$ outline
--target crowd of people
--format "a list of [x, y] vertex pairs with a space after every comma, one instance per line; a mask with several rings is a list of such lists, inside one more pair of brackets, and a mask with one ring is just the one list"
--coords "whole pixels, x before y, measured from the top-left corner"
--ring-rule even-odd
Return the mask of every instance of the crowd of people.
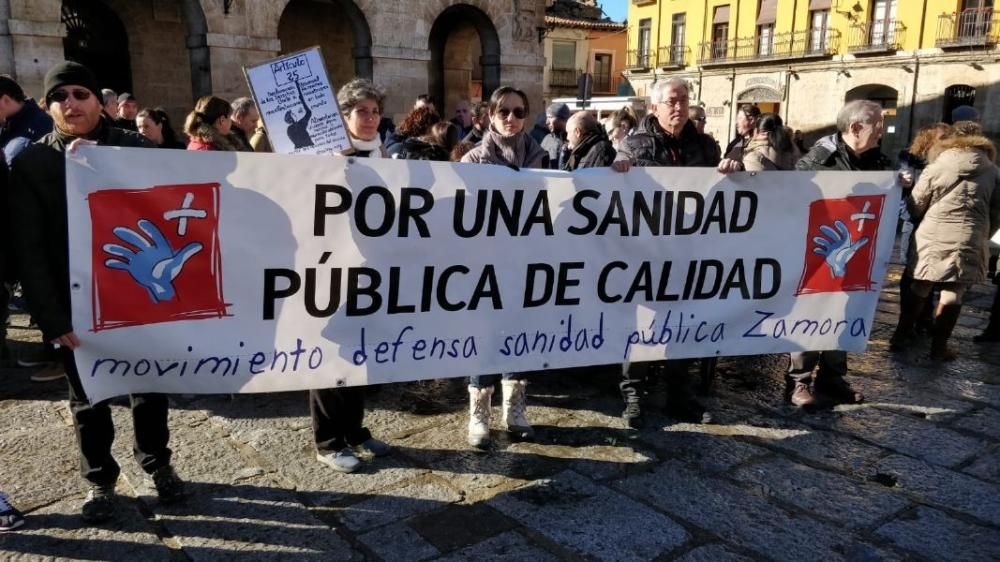
[[[871, 101], [849, 101], [836, 117], [836, 131], [807, 148], [800, 132], [787, 129], [779, 116], [748, 104], [739, 108], [735, 138], [724, 148], [705, 131], [706, 113], [691, 102], [688, 84], [677, 77], [658, 81], [651, 90], [652, 111], [639, 118], [626, 108], [601, 122], [591, 113], [556, 103], [546, 108], [544, 123], [530, 126], [531, 107], [525, 92], [505, 85], [480, 104], [458, 103], [453, 120], [444, 119], [430, 96], [422, 95], [398, 126], [385, 116], [385, 94], [370, 80], [357, 78], [341, 86], [336, 98], [353, 146], [347, 154], [357, 157], [449, 161], [533, 169], [577, 170], [604, 166], [625, 174], [633, 167], [711, 167], [723, 174], [783, 170], [893, 170], [893, 163], [879, 150], [884, 118], [881, 106]], [[271, 148], [257, 108], [249, 97], [228, 101], [209, 95], [198, 100], [178, 134], [165, 110], [142, 108], [134, 96], [101, 89], [92, 72], [80, 64], [65, 61], [46, 73], [41, 103], [28, 98], [14, 79], [0, 75], [0, 110], [4, 192], [8, 205], [2, 311], [7, 312], [8, 287], [19, 281], [31, 316], [43, 335], [50, 361], [58, 361], [57, 374], [68, 379], [70, 404], [81, 460], [81, 473], [90, 486], [80, 512], [85, 522], [105, 522], [115, 515], [115, 486], [120, 470], [111, 452], [114, 430], [109, 403], [88, 401], [72, 356], [80, 341], [71, 324], [64, 154], [82, 143], [127, 147], [268, 152]], [[907, 255], [899, 323], [891, 342], [893, 351], [911, 347], [923, 327], [931, 336], [930, 357], [945, 361], [957, 356], [947, 345], [969, 286], [986, 280], [990, 264], [988, 240], [1000, 226], [1000, 177], [995, 164], [995, 148], [966, 108], [955, 125], [937, 123], [921, 129], [909, 151], [900, 156], [899, 184], [906, 202], [903, 244]], [[337, 471], [354, 472], [362, 462], [355, 453], [362, 449], [380, 458], [393, 450], [364, 427], [365, 388], [349, 387], [310, 390], [309, 402], [317, 460]], [[166, 395], [148, 394], [131, 396], [136, 460], [151, 477], [163, 504], [182, 500], [186, 487], [171, 465]], [[864, 401], [864, 396], [847, 382], [848, 357], [842, 350], [792, 352], [786, 379], [785, 400], [802, 408]], [[526, 398], [529, 373], [506, 373], [469, 377], [468, 443], [481, 449], [489, 446], [494, 387], [499, 382], [502, 394], [501, 427], [519, 439], [533, 439]], [[667, 380], [668, 414], [683, 421], [711, 422], [686, 376]], [[622, 417], [632, 429], [643, 426], [643, 380], [636, 365], [621, 365]], [[6, 496], [0, 493], [0, 532], [17, 528], [25, 521]], [[1000, 342], [1000, 291], [987, 329], [976, 341]], [[935, 289], [940, 293], [933, 315], [926, 315]]]

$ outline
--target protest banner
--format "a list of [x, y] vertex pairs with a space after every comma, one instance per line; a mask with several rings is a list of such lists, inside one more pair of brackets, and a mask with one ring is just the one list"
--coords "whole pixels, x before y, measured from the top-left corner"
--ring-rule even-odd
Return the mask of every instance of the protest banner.
[[319, 46], [286, 55], [254, 66], [244, 67], [244, 73], [274, 151], [283, 154], [328, 154], [346, 151], [352, 147], [336, 99], [336, 93], [329, 80]]
[[637, 168], [623, 175], [604, 168], [573, 172], [514, 170], [500, 166], [349, 158], [84, 147], [67, 157], [73, 321], [82, 343], [75, 356], [90, 399], [137, 392], [210, 393], [260, 392], [368, 384], [648, 360], [836, 349], [863, 351], [894, 239], [899, 198], [891, 172], [771, 172], [722, 176], [713, 169]]

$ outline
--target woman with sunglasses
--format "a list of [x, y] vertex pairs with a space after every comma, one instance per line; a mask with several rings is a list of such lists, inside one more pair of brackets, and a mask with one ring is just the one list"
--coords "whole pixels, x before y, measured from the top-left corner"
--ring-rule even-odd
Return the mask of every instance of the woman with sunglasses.
[[489, 112], [490, 126], [481, 143], [462, 158], [462, 162], [491, 164], [508, 166], [514, 169], [531, 168], [541, 169], [546, 167], [548, 155], [533, 138], [524, 131], [525, 120], [529, 111], [529, 103], [525, 93], [512, 87], [507, 86], [496, 89], [489, 102]]
[[[377, 458], [391, 453], [390, 445], [373, 437], [370, 430], [363, 426], [366, 388], [361, 386], [309, 390], [309, 400], [314, 442], [317, 452], [317, 460], [339, 472], [352, 473], [362, 464], [355, 452], [356, 449], [366, 450]], [[354, 149], [349, 155], [364, 158], [390, 158], [382, 144], [378, 130], [384, 107], [384, 95], [370, 80], [355, 78], [341, 87], [337, 94], [337, 101]]]
[[[489, 106], [490, 128], [485, 132], [482, 142], [463, 156], [460, 162], [502, 165], [518, 170], [522, 168], [543, 169], [547, 167], [548, 154], [541, 147], [524, 129], [525, 119], [530, 111], [526, 93], [506, 85], [496, 90], [490, 99]], [[502, 375], [478, 375], [469, 378], [470, 414], [468, 429], [468, 444], [480, 449], [488, 447], [492, 396], [495, 384]], [[522, 373], [503, 373], [501, 385], [503, 393], [503, 426], [516, 439], [531, 439], [535, 435], [526, 415], [526, 381]]]
[[211, 151], [236, 151], [235, 147], [228, 139], [232, 125], [231, 114], [232, 110], [229, 102], [220, 98], [212, 96], [204, 96], [198, 100], [194, 109], [186, 118], [184, 130], [189, 137], [188, 150]]

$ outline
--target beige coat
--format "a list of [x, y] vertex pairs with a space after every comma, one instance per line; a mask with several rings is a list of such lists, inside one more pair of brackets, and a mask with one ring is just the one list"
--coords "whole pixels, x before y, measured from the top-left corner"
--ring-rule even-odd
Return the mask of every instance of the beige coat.
[[794, 151], [782, 153], [772, 146], [767, 139], [752, 138], [743, 150], [742, 161], [745, 171], [793, 170], [797, 159]]
[[929, 156], [930, 164], [925, 168], [907, 201], [912, 216], [920, 221], [915, 234], [916, 258], [909, 261], [915, 279], [937, 282], [977, 283], [986, 280], [989, 256], [989, 238], [1000, 226], [1000, 172], [994, 163], [995, 149], [990, 140], [977, 136], [965, 136], [948, 139], [939, 143], [931, 149]]

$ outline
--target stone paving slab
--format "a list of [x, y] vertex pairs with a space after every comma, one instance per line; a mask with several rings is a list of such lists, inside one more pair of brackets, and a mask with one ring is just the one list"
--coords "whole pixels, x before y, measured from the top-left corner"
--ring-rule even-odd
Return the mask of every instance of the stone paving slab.
[[980, 409], [962, 416], [952, 423], [952, 427], [960, 428], [986, 436], [996, 440], [1000, 440], [1000, 410], [987, 407]]
[[15, 533], [0, 533], [0, 558], [6, 561], [63, 560], [124, 560], [150, 562], [167, 562], [177, 559], [139, 511], [136, 500], [128, 498], [120, 498], [119, 503], [121, 514], [113, 523], [100, 527], [91, 527], [82, 522], [76, 511], [81, 499], [76, 496], [32, 510], [30, 522]]
[[890, 522], [878, 529], [877, 533], [903, 548], [927, 558], [941, 560], [974, 562], [1000, 559], [1000, 534], [996, 530], [980, 527], [956, 520], [939, 511], [925, 507], [918, 507], [911, 513]]
[[620, 482], [615, 486], [635, 498], [642, 498], [666, 512], [717, 536], [735, 542], [764, 556], [778, 560], [800, 561], [804, 559], [842, 560], [847, 558], [846, 553], [859, 547], [875, 552], [849, 533], [799, 513], [791, 513], [746, 490], [721, 479], [702, 477], [676, 462], [668, 461], [649, 474]]
[[990, 524], [1000, 526], [1000, 486], [987, 483], [966, 475], [929, 464], [919, 460], [899, 455], [893, 455], [879, 462], [876, 466], [876, 474], [888, 475], [892, 476], [899, 490], [923, 502], [965, 513]]
[[488, 504], [569, 550], [599, 559], [632, 560], [648, 560], [683, 545], [690, 537], [685, 530], [667, 517], [571, 471], [567, 471], [488, 500]]
[[445, 557], [439, 558], [439, 562], [498, 562], [513, 561], [554, 562], [560, 559], [556, 556], [540, 548], [533, 546], [521, 535], [513, 531], [509, 531]]
[[735, 553], [726, 546], [721, 544], [710, 544], [693, 549], [679, 558], [676, 558], [677, 562], [752, 562], [752, 558]]
[[982, 454], [973, 462], [968, 466], [963, 469], [964, 473], [972, 475], [983, 480], [989, 481], [995, 484], [1000, 484], [1000, 445], [994, 443], [987, 451]]
[[378, 528], [360, 536], [359, 540], [380, 558], [384, 560], [425, 560], [436, 557], [441, 554], [434, 546], [426, 541], [415, 531], [404, 523], [400, 522]]
[[924, 459], [931, 463], [946, 466], [955, 466], [965, 461], [985, 447], [985, 442], [942, 427], [918, 417], [903, 415], [874, 408], [860, 408], [851, 410], [832, 420], [828, 427], [837, 431], [849, 434], [886, 448]]
[[878, 484], [865, 482], [798, 464], [784, 458], [774, 458], [743, 466], [733, 473], [733, 477], [745, 484], [759, 487], [761, 496], [766, 497], [773, 495], [787, 503], [829, 519], [835, 520], [849, 528], [865, 528], [899, 511], [911, 504], [906, 498], [888, 491]]

